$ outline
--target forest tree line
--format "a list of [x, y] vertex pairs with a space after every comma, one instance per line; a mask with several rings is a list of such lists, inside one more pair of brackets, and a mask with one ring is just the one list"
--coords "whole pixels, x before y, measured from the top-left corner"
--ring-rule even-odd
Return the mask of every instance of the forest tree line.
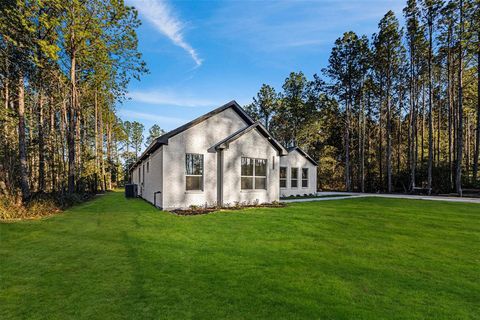
[[462, 195], [464, 190], [480, 188], [479, 169], [480, 137], [480, 69], [480, 0], [455, 0], [451, 1], [431, 0], [408, 0], [403, 10], [404, 26], [400, 25], [399, 20], [392, 11], [387, 12], [378, 25], [378, 31], [372, 35], [358, 35], [351, 30], [335, 41], [326, 67], [309, 79], [301, 72], [292, 72], [285, 80], [280, 93], [265, 83], [246, 109], [254, 118], [260, 121], [285, 145], [298, 145], [319, 161], [319, 188], [367, 192], [404, 192], [421, 191], [429, 193], [456, 193]]
[[[480, 117], [479, 86], [479, 0], [421, 1], [409, 0], [403, 12], [405, 23], [402, 28], [394, 12], [388, 12], [379, 23], [378, 32], [369, 36], [347, 32], [334, 43], [327, 66], [310, 80], [302, 72], [290, 73], [278, 94], [272, 86], [264, 84], [247, 111], [261, 122], [285, 145], [299, 145], [319, 161], [320, 188], [366, 191], [394, 191], [407, 192], [419, 187], [438, 193], [457, 192], [462, 194], [462, 188], [479, 188]], [[37, 1], [4, 0], [0, 5], [0, 194], [25, 202], [42, 193], [67, 196], [110, 189], [124, 181], [126, 169], [138, 157], [144, 142], [142, 123], [121, 121], [114, 107], [124, 99], [129, 82], [148, 71], [138, 50], [136, 30], [140, 24], [137, 11], [120, 0], [51, 0]], [[146, 144], [163, 132], [159, 126], [150, 129]]]
[[131, 140], [133, 153], [138, 153], [141, 148], [136, 141], [143, 138], [143, 125], [139, 137], [132, 139], [134, 133], [138, 135], [140, 123], [126, 123], [128, 131], [116, 112], [115, 105], [124, 99], [128, 83], [133, 78], [138, 79], [147, 69], [137, 48], [137, 37], [136, 30], [140, 24], [137, 12], [133, 7], [126, 6], [122, 0], [49, 0], [37, 1], [3, 0], [0, 5], [0, 192], [2, 199], [12, 198], [24, 203], [36, 195], [48, 193], [60, 198], [109, 189], [124, 179], [123, 157], [131, 157], [129, 146]]

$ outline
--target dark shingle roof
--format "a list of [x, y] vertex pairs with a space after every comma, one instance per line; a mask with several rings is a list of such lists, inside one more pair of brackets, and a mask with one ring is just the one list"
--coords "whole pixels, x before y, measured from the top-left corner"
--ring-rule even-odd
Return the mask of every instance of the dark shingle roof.
[[236, 101], [233, 100], [215, 109], [210, 112], [199, 117], [169, 132], [168, 132], [157, 138], [151, 143], [138, 159], [130, 168], [130, 172], [133, 169], [150, 155], [163, 145], [168, 145], [168, 140], [172, 137], [188, 129], [229, 108], [231, 108], [249, 125], [256, 123], [240, 106]]
[[214, 145], [213, 148], [217, 150], [228, 148], [228, 145], [250, 131], [256, 129], [278, 150], [280, 156], [287, 154], [287, 150], [277, 141], [273, 137], [263, 125], [259, 122], [255, 122], [255, 123], [251, 125], [241, 129]]

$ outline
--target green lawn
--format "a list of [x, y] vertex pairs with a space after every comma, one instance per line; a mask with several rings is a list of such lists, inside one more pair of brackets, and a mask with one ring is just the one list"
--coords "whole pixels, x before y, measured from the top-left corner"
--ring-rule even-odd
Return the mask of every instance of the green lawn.
[[364, 198], [292, 204], [284, 208], [265, 208], [183, 217], [158, 211], [142, 200], [126, 200], [121, 193], [111, 193], [76, 207], [63, 214], [43, 220], [0, 224], [0, 319], [185, 319], [320, 319], [471, 319], [480, 317], [480, 206], [471, 204], [375, 198]]

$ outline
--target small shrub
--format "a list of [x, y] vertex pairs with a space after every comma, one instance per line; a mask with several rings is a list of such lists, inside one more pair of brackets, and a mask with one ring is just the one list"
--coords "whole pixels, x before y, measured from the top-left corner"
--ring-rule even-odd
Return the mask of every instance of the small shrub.
[[44, 199], [32, 200], [25, 206], [19, 203], [13, 199], [8, 197], [2, 197], [2, 201], [0, 201], [0, 220], [11, 220], [32, 219], [39, 218], [51, 215], [60, 212], [61, 208], [54, 200], [50, 199]]

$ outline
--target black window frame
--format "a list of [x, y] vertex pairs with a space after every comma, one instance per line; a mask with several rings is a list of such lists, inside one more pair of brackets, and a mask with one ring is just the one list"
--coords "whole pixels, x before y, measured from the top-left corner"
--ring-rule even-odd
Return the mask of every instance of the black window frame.
[[[299, 168], [297, 167], [291, 167], [290, 174], [291, 174], [290, 178], [290, 182], [291, 188], [298, 188], [298, 182]], [[296, 174], [294, 176], [293, 171], [296, 170]]]
[[[241, 159], [240, 164], [240, 184], [241, 190], [267, 190], [268, 165], [268, 159], [260, 158], [246, 157], [242, 156]], [[244, 159], [248, 159], [253, 162], [252, 163], [253, 170], [252, 171], [252, 175], [250, 175], [244, 174], [242, 169], [243, 167], [243, 163]], [[264, 165], [265, 175], [257, 175], [256, 173], [257, 161], [264, 161]], [[244, 178], [248, 179], [252, 179], [251, 188], [244, 188], [242, 182]], [[264, 179], [265, 183], [263, 188], [257, 188], [257, 179]]]
[[[301, 178], [302, 182], [302, 188], [308, 188], [309, 186], [309, 168], [302, 168]], [[304, 172], [306, 169], [306, 178], [304, 178]], [[304, 185], [304, 182], [306, 182], [306, 185]]]
[[[186, 153], [185, 156], [185, 190], [188, 191], [204, 191], [204, 156], [203, 154], [193, 153]], [[201, 159], [201, 174], [196, 174], [187, 172], [189, 171], [188, 161], [190, 160], [194, 161], [194, 158], [189, 159], [188, 160], [189, 156], [199, 156]], [[194, 189], [188, 188], [188, 177], [200, 177], [200, 188], [198, 189]], [[194, 167], [189, 167], [192, 168]]]
[[[281, 166], [280, 169], [279, 176], [280, 188], [287, 188], [288, 174], [288, 167], [284, 166]], [[285, 176], [286, 177], [282, 178], [282, 169], [286, 170], [285, 171]], [[286, 183], [284, 184], [286, 185], [282, 186], [282, 182]]]

